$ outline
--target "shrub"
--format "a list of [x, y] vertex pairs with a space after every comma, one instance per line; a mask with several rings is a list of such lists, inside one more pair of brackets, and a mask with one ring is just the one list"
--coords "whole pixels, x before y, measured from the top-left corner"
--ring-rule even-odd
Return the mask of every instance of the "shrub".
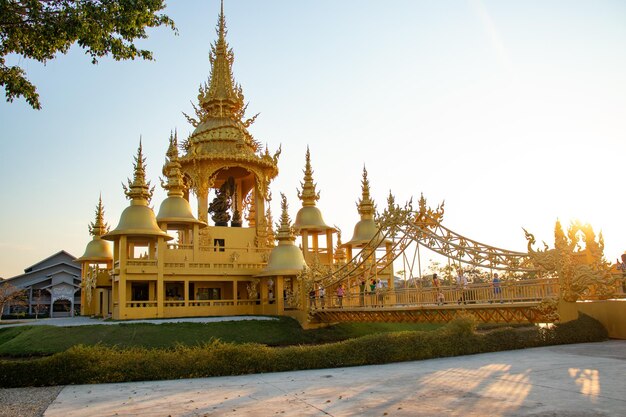
[[213, 340], [200, 346], [178, 345], [172, 349], [119, 348], [100, 345], [90, 346], [74, 346], [63, 352], [47, 357], [26, 361], [0, 361], [0, 387], [16, 387], [155, 380], [203, 377], [377, 364], [516, 349], [554, 344], [587, 342], [605, 340], [608, 334], [600, 323], [590, 317], [582, 315], [578, 320], [543, 329], [537, 327], [513, 328], [509, 327], [499, 328], [483, 334], [475, 333], [476, 323], [468, 318], [460, 318], [435, 331], [409, 331], [375, 334], [324, 345], [291, 346], [278, 348], [252, 343], [237, 344]]

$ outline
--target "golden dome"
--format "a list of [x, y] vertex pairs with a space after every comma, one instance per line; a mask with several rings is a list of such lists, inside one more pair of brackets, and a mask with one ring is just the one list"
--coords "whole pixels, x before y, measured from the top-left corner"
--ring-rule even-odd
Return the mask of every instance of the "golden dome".
[[104, 262], [111, 261], [113, 257], [112, 251], [108, 242], [104, 241], [98, 236], [94, 236], [93, 240], [88, 243], [85, 250], [84, 254], [80, 258], [76, 259], [76, 262]]
[[[367, 245], [376, 235], [378, 232], [378, 227], [373, 219], [363, 219], [358, 222], [355, 226], [353, 236], [350, 241], [345, 244], [355, 247], [359, 247]], [[374, 246], [378, 246], [382, 243], [382, 239], [374, 245]]]
[[296, 275], [298, 274], [307, 267], [301, 250], [292, 243], [292, 244], [281, 242], [278, 246], [274, 247], [271, 251], [267, 267], [258, 276]]
[[323, 232], [330, 229], [333, 229], [333, 227], [326, 225], [324, 221], [320, 210], [315, 206], [304, 206], [297, 213], [295, 222], [293, 226], [296, 231], [306, 230], [310, 232]]
[[95, 221], [89, 224], [89, 231], [93, 238], [87, 245], [84, 254], [79, 258], [74, 261], [79, 262], [88, 261], [95, 262], [105, 262], [113, 260], [113, 255], [109, 243], [102, 240], [100, 237], [108, 232], [108, 225], [104, 221], [104, 210], [101, 195], [96, 210]]
[[258, 276], [296, 275], [307, 267], [302, 251], [294, 244], [295, 239], [287, 211], [287, 203], [285, 195], [281, 194], [282, 201], [281, 204], [282, 209], [281, 224], [276, 237], [279, 242], [277, 246], [273, 248], [270, 254], [267, 267]]
[[[351, 240], [345, 244], [346, 246], [361, 247], [366, 245], [375, 237], [378, 232], [378, 228], [373, 218], [375, 210], [375, 206], [373, 201], [370, 196], [369, 182], [367, 176], [367, 171], [364, 166], [363, 170], [362, 185], [362, 194], [361, 198], [357, 204], [358, 211], [360, 215], [361, 219], [355, 226], [353, 236]], [[375, 247], [380, 246], [383, 242], [381, 238], [378, 242], [373, 242]]]
[[162, 201], [158, 214], [156, 217], [157, 222], [160, 223], [165, 222], [169, 224], [192, 224], [197, 223], [201, 225], [201, 227], [206, 227], [206, 223], [198, 220], [193, 215], [191, 207], [188, 201], [181, 197], [171, 196]]
[[144, 205], [136, 205], [132, 204], [122, 212], [118, 226], [112, 231], [104, 235], [102, 239], [111, 240], [115, 240], [115, 237], [122, 235], [164, 237], [168, 240], [173, 239], [159, 228], [154, 213], [151, 208]]
[[110, 240], [116, 240], [116, 237], [122, 235], [137, 236], [164, 237], [167, 241], [173, 238], [160, 229], [158, 225], [153, 211], [148, 205], [152, 197], [153, 191], [150, 187], [150, 182], [145, 180], [145, 159], [142, 153], [142, 146], [140, 141], [137, 155], [135, 158], [133, 181], [128, 180], [128, 186], [124, 186], [125, 194], [131, 201], [130, 206], [125, 209], [122, 213], [118, 225], [114, 230], [109, 232], [102, 236], [103, 239]]
[[294, 225], [294, 229], [298, 232], [304, 230], [315, 233], [319, 233], [334, 228], [325, 224], [321, 212], [316, 206], [316, 201], [320, 199], [320, 194], [316, 190], [316, 185], [313, 180], [313, 171], [311, 165], [309, 148], [308, 145], [305, 160], [304, 179], [301, 184], [302, 190], [298, 190], [298, 196], [302, 203], [303, 207], [298, 211]]

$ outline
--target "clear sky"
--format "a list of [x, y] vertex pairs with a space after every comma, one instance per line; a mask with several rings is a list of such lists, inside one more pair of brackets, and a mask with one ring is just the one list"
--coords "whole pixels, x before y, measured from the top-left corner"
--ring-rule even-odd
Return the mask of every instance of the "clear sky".
[[[279, 192], [287, 194], [292, 220], [300, 206], [295, 193], [302, 179], [306, 146], [310, 146], [315, 179], [321, 194], [320, 207], [327, 222], [342, 227], [345, 242], [359, 218], [356, 209], [363, 164], [368, 168], [373, 197], [381, 210], [390, 188], [400, 202], [423, 193], [432, 205], [446, 199], [445, 226], [472, 239], [513, 250], [525, 250], [524, 227], [552, 245], [554, 223], [578, 218], [604, 233], [607, 258], [612, 261], [626, 249], [626, 1], [500, 1], [226, 0], [227, 38], [235, 53], [234, 74], [250, 104], [248, 114], [262, 113], [249, 131], [262, 143], [268, 143], [272, 151], [282, 144], [279, 178], [272, 184], [274, 216], [279, 217]], [[127, 203], [120, 183], [132, 174], [133, 156], [142, 135], [148, 176], [157, 187], [153, 204], [157, 210], [165, 194], [158, 184], [170, 131], [176, 128], [183, 139], [193, 130], [180, 112], [192, 113], [198, 87], [209, 75], [208, 51], [215, 34], [219, 1], [171, 1], [166, 12], [176, 21], [179, 36], [165, 29], [153, 30], [141, 45], [154, 51], [156, 62], [116, 62], [105, 58], [95, 67], [78, 47], [45, 65], [18, 59], [40, 92], [44, 110], [34, 111], [22, 100], [0, 104], [0, 177], [3, 181], [0, 209], [0, 276], [10, 277], [62, 248], [79, 257], [90, 239], [87, 228], [101, 192], [108, 222], [114, 228]]]

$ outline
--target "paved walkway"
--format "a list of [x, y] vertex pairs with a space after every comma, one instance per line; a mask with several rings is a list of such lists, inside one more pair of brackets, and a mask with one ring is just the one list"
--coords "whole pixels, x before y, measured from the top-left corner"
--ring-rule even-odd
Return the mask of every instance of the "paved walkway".
[[44, 414], [48, 417], [95, 416], [330, 416], [530, 416], [534, 417], [561, 416], [626, 416], [626, 341], [608, 341], [600, 343], [568, 345], [374, 366], [169, 381], [73, 386], [66, 386]]
[[153, 324], [172, 323], [186, 322], [201, 323], [228, 321], [255, 320], [278, 320], [274, 317], [258, 316], [235, 316], [213, 317], [170, 318], [166, 319], [134, 320], [114, 321], [80, 316], [79, 317], [34, 319], [22, 320], [3, 320], [0, 324], [0, 328], [20, 326], [48, 325], [64, 327], [94, 325], [109, 325], [137, 323], [149, 323]]

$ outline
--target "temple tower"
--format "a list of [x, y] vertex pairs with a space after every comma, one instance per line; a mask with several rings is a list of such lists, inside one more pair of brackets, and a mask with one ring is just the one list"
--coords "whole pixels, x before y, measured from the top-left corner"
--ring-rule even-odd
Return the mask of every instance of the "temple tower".
[[156, 218], [157, 222], [163, 231], [167, 232], [170, 231], [171, 235], [177, 234], [177, 247], [183, 249], [194, 249], [194, 243], [199, 240], [199, 230], [208, 226], [204, 222], [197, 220], [194, 216], [189, 202], [184, 197], [183, 189], [184, 191], [183, 177], [181, 172], [178, 151], [177, 134], [170, 134], [170, 141], [162, 173], [166, 178], [168, 182], [161, 181], [162, 188], [168, 192], [168, 197], [162, 202]]
[[95, 215], [95, 221], [89, 224], [89, 232], [93, 239], [87, 245], [84, 254], [74, 262], [81, 263], [81, 284], [82, 288], [81, 297], [81, 315], [96, 315], [104, 317], [110, 314], [112, 309], [111, 288], [111, 279], [108, 271], [111, 269], [113, 261], [113, 254], [109, 243], [100, 238], [108, 232], [109, 227], [104, 221], [104, 210], [101, 196], [100, 196]]
[[[333, 241], [332, 236], [335, 231], [334, 228], [325, 224], [321, 211], [315, 206], [321, 195], [316, 190], [316, 185], [313, 180], [313, 171], [311, 166], [310, 153], [308, 146], [305, 161], [304, 178], [301, 184], [302, 190], [298, 190], [298, 197], [302, 202], [302, 206], [295, 217], [294, 230], [301, 236], [302, 242], [302, 251], [307, 262], [311, 262], [316, 255], [322, 264], [331, 265], [333, 262]], [[319, 235], [326, 237], [325, 248], [320, 248], [319, 243]]]
[[348, 259], [352, 259], [355, 250], [361, 250], [362, 255], [365, 259], [363, 265], [365, 279], [385, 279], [390, 289], [393, 287], [393, 269], [392, 265], [382, 269], [375, 266], [377, 257], [376, 252], [379, 248], [385, 250], [385, 256], [391, 256], [391, 242], [378, 235], [379, 229], [374, 219], [375, 209], [375, 205], [370, 195], [370, 187], [366, 168], [364, 167], [361, 181], [362, 195], [357, 204], [357, 209], [361, 219], [355, 225], [352, 238], [343, 245], [347, 251], [347, 255]]
[[[254, 207], [247, 207], [249, 213], [253, 213], [254, 217], [247, 225], [255, 228], [258, 246], [265, 246], [267, 229], [265, 214], [265, 203], [268, 197], [268, 188], [271, 181], [278, 173], [277, 165], [280, 149], [272, 155], [257, 142], [248, 131], [248, 127], [253, 123], [256, 117], [245, 119], [246, 106], [241, 86], [235, 83], [232, 72], [234, 55], [226, 40], [226, 23], [222, 4], [217, 27], [217, 40], [212, 46], [210, 54], [211, 71], [208, 83], [200, 86], [198, 98], [199, 104], [194, 107], [197, 118], [186, 116], [195, 129], [182, 146], [184, 153], [179, 160], [183, 176], [188, 187], [198, 198], [198, 220], [209, 224], [208, 214], [210, 210], [211, 219], [216, 226], [232, 226], [237, 227], [242, 226], [242, 214], [245, 202]], [[210, 244], [209, 231], [205, 229], [201, 236], [204, 245]], [[209, 205], [209, 193], [213, 189], [216, 196]]]
[[290, 299], [286, 295], [293, 294], [296, 289], [295, 277], [307, 267], [302, 251], [294, 244], [296, 238], [291, 223], [288, 213], [288, 205], [285, 195], [281, 193], [281, 209], [282, 209], [280, 226], [275, 237], [278, 243], [272, 250], [270, 254], [267, 266], [259, 275], [262, 280], [261, 286], [262, 290], [261, 294], [262, 300], [265, 293], [272, 289], [274, 294], [278, 296], [276, 308], [276, 313], [282, 314], [285, 308], [285, 299]]
[[130, 204], [122, 213], [117, 227], [101, 237], [114, 242], [114, 262], [112, 272], [112, 289], [114, 301], [113, 319], [127, 319], [127, 310], [142, 306], [145, 317], [163, 317], [163, 302], [164, 296], [163, 275], [164, 257], [158, 255], [164, 253], [166, 248], [165, 242], [173, 238], [159, 228], [154, 212], [149, 206], [154, 191], [145, 177], [145, 159], [142, 152], [141, 140], [135, 160], [133, 180], [128, 179], [128, 186], [123, 187]]

